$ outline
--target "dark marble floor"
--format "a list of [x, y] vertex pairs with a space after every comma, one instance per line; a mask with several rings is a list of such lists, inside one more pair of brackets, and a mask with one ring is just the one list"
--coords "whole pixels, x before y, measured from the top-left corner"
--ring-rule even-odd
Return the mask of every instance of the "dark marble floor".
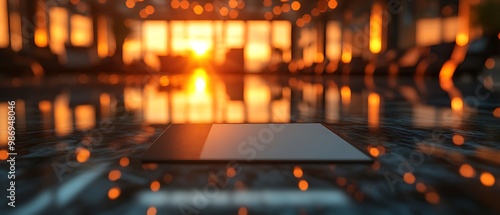
[[[52, 77], [42, 80], [21, 79], [2, 80], [1, 107], [6, 107], [6, 101], [16, 100], [16, 152], [16, 210], [7, 207], [7, 198], [2, 199], [1, 214], [268, 214], [500, 214], [500, 132], [500, 85], [480, 83], [472, 78], [463, 77], [447, 84], [434, 79], [320, 76], [231, 75], [215, 76], [199, 71], [188, 75], [153, 76], [147, 75], [74, 75]], [[352, 144], [375, 158], [374, 164], [253, 164], [243, 163], [211, 164], [147, 164], [141, 162], [140, 156], [163, 130], [171, 123], [208, 123], [212, 122], [247, 123], [264, 122], [322, 122], [345, 137]], [[2, 194], [7, 196], [7, 163], [1, 161], [0, 176]], [[1, 158], [5, 160], [6, 144], [4, 136], [0, 136]]]

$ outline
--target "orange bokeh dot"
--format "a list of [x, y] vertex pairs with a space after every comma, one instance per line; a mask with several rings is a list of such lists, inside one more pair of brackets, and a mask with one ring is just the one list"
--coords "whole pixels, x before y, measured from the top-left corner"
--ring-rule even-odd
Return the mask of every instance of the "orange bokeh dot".
[[426, 188], [425, 184], [424, 184], [420, 182], [419, 181], [416, 185], [416, 189], [418, 192], [423, 193], [425, 192], [427, 188]]
[[488, 58], [485, 62], [485, 67], [488, 69], [493, 69], [495, 66], [495, 60], [492, 58]]
[[290, 11], [290, 5], [285, 3], [285, 5], [284, 3], [281, 7], [283, 12], [286, 13]]
[[493, 112], [493, 116], [497, 118], [500, 118], [500, 107], [496, 108], [495, 108]]
[[221, 7], [219, 10], [219, 14], [223, 16], [224, 16], [228, 15], [229, 11], [226, 7]]
[[303, 172], [301, 168], [297, 166], [295, 168], [294, 166], [293, 175], [297, 178], [301, 178], [303, 176]]
[[125, 167], [129, 165], [129, 159], [126, 157], [122, 157], [119, 162], [120, 164], [120, 166]]
[[370, 155], [372, 155], [374, 157], [378, 157], [380, 154], [379, 149], [375, 147], [370, 147], [369, 150]]
[[195, 14], [199, 15], [203, 13], [204, 10], [202, 6], [201, 5], [197, 5], [195, 6], [194, 6], [193, 10]]
[[152, 14], [153, 14], [155, 10], [153, 6], [152, 5], [148, 5], [145, 9], [146, 13], [151, 15]]
[[301, 191], [306, 191], [308, 188], [308, 182], [305, 180], [300, 180], [298, 186]]
[[89, 159], [90, 155], [90, 151], [84, 148], [77, 148], [75, 152], [76, 154], [76, 160], [81, 163], [85, 162]]
[[230, 9], [229, 16], [230, 18], [234, 19], [238, 17], [239, 13], [237, 10], [233, 9], [231, 11]]
[[296, 1], [295, 1], [291, 3], [291, 6], [292, 10], [296, 11], [300, 9], [301, 5], [300, 2]]
[[206, 5], [205, 3], [204, 9], [208, 12], [214, 11], [212, 10], [214, 9], [213, 4], [209, 3], [208, 3]]
[[465, 140], [464, 141], [464, 137], [463, 136], [459, 134], [455, 134], [452, 139], [454, 144], [459, 145], [463, 145]]
[[149, 207], [146, 214], [149, 215], [156, 215], [157, 213], [157, 209], [154, 207]]
[[121, 174], [120, 170], [111, 170], [108, 175], [109, 180], [111, 181], [115, 181], [121, 178]]
[[494, 177], [491, 173], [487, 172], [485, 172], [481, 174], [480, 179], [481, 183], [485, 186], [489, 186], [487, 187], [493, 186], [495, 182], [495, 178]]
[[248, 213], [248, 212], [247, 208], [244, 207], [240, 207], [238, 210], [238, 215], [247, 215]]
[[227, 169], [226, 172], [227, 176], [232, 178], [233, 177], [236, 175], [236, 170], [232, 167], [231, 167]]
[[464, 164], [460, 166], [459, 171], [460, 175], [467, 178], [471, 178], [475, 176], [475, 171], [473, 167], [468, 164]]
[[439, 203], [440, 199], [439, 195], [435, 192], [429, 192], [425, 194], [425, 198], [428, 202], [432, 204], [436, 204]]
[[276, 15], [280, 15], [282, 11], [280, 6], [276, 6], [274, 7], [273, 8], [273, 13]]
[[271, 12], [266, 12], [264, 15], [265, 19], [267, 20], [271, 20], [273, 17], [273, 13]]
[[150, 186], [151, 190], [154, 192], [158, 191], [160, 189], [160, 185], [159, 181], [153, 181]]
[[7, 150], [0, 150], [0, 160], [6, 160], [8, 158], [8, 154]]
[[412, 173], [407, 172], [407, 174], [406, 172], [403, 176], [404, 180], [407, 184], [411, 184], [415, 183], [416, 178], [415, 177]]
[[329, 0], [328, 5], [329, 8], [331, 9], [335, 9], [337, 7], [338, 3], [336, 0]]
[[112, 200], [113, 200], [119, 197], [121, 192], [120, 188], [116, 187], [111, 188], [108, 192], [108, 198]]
[[180, 7], [183, 9], [185, 9], [189, 8], [190, 3], [186, 0], [184, 0], [180, 2]]

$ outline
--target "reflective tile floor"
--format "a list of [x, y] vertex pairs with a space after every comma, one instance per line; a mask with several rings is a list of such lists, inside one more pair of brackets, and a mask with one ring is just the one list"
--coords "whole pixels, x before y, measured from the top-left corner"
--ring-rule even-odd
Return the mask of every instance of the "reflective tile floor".
[[[453, 82], [441, 83], [435, 79], [342, 77], [334, 76], [210, 75], [201, 69], [185, 75], [72, 75], [52, 77], [41, 80], [22, 79], [1, 80], [0, 115], [7, 116], [7, 101], [16, 100], [16, 143], [18, 155], [16, 163], [16, 210], [8, 208], [6, 198], [2, 198], [1, 214], [287, 214], [500, 214], [500, 104], [499, 86], [492, 82], [480, 82], [473, 78], [461, 78]], [[142, 163], [140, 156], [170, 123], [214, 123], [293, 122], [322, 122], [343, 136], [352, 144], [375, 159], [374, 164], [258, 164], [230, 162], [226, 163], [170, 164]], [[6, 195], [8, 165], [3, 160], [0, 170], [0, 176], [2, 195]], [[6, 159], [7, 137], [0, 135], [0, 158]], [[1, 119], [0, 130], [5, 131], [5, 119]]]

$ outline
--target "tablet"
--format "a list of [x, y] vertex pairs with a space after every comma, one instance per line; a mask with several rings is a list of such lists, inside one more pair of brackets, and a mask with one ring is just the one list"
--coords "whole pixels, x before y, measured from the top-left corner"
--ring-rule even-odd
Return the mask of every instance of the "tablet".
[[287, 123], [271, 124], [172, 124], [162, 133], [142, 156], [142, 160], [146, 162], [224, 162], [231, 161], [254, 162], [299, 162], [320, 163], [359, 162], [373, 162], [372, 158], [359, 150], [320, 123]]

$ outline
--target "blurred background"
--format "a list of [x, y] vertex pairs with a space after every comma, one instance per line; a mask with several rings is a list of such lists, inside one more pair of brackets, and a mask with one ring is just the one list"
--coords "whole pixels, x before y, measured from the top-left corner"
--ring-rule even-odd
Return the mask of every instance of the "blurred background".
[[[307, 214], [352, 213], [399, 214], [411, 211], [428, 214], [447, 214], [470, 213], [497, 214], [500, 210], [496, 201], [500, 196], [500, 144], [500, 16], [500, 1], [494, 0], [196, 0], [0, 0], [0, 116], [7, 116], [8, 101], [16, 101], [16, 138], [18, 155], [18, 207], [12, 214], [87, 214], [92, 213], [149, 214], [178, 213], [181, 205], [192, 213], [257, 214]], [[140, 155], [170, 123], [266, 123], [270, 122], [321, 122], [344, 137], [357, 148], [373, 157], [375, 162], [369, 165], [242, 164], [241, 172], [223, 164], [175, 165], [141, 163]], [[193, 206], [194, 190], [215, 184], [212, 172], [221, 172], [231, 180], [203, 207]], [[7, 117], [0, 119], [0, 160], [8, 159]], [[406, 165], [415, 152], [425, 155], [421, 163]], [[2, 162], [1, 175], [7, 174], [7, 164]], [[427, 142], [436, 146], [430, 151]]]

